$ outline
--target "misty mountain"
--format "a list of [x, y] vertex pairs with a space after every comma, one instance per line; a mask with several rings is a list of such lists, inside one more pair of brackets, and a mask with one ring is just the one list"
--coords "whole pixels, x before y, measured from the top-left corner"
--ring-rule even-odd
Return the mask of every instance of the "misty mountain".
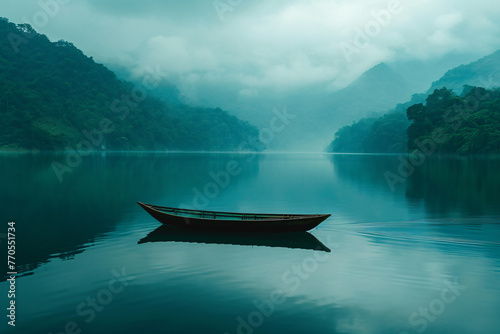
[[[481, 87], [489, 89], [500, 86], [500, 50], [471, 63], [456, 67], [450, 70], [441, 78], [434, 82], [426, 94], [415, 94], [410, 101], [400, 105], [396, 108], [379, 117], [363, 118], [349, 126], [345, 126], [335, 133], [335, 139], [327, 146], [326, 151], [331, 152], [368, 153], [386, 153], [405, 152], [408, 140], [406, 132], [411, 123], [406, 118], [406, 109], [415, 104], [423, 104], [428, 96], [433, 96], [438, 91], [444, 88], [452, 90], [457, 94], [463, 93], [470, 96], [471, 87]], [[457, 148], [442, 147], [449, 152], [472, 153], [472, 146], [479, 151], [483, 148], [476, 143], [470, 147], [462, 144]], [[474, 116], [481, 119], [481, 124], [468, 124], [469, 133], [467, 140], [461, 141], [468, 144], [472, 137], [471, 133], [477, 133], [481, 125], [485, 125], [486, 119], [479, 114]], [[486, 112], [490, 115], [497, 115], [496, 106], [485, 105]], [[481, 128], [481, 132], [487, 135], [488, 131]], [[457, 135], [465, 137], [464, 132]], [[495, 131], [491, 136], [497, 136]], [[469, 91], [463, 91], [465, 87]], [[491, 92], [492, 95], [499, 94]], [[434, 117], [436, 113], [433, 109]], [[410, 141], [416, 139], [412, 137]]]
[[380, 63], [364, 73], [357, 79], [345, 88], [332, 94], [325, 106], [325, 111], [333, 110], [336, 118], [344, 119], [346, 122], [366, 115], [383, 112], [399, 103], [406, 101], [411, 97], [412, 93], [410, 86], [406, 80], [384, 63]]
[[[296, 88], [266, 90], [250, 88], [243, 88], [236, 85], [222, 84], [212, 84], [208, 86], [198, 87], [196, 91], [197, 96], [202, 98], [192, 101], [179, 97], [184, 103], [197, 104], [213, 108], [218, 107], [228, 110], [237, 117], [256, 125], [260, 129], [266, 131], [270, 129], [276, 110], [281, 112], [285, 109], [294, 116], [286, 126], [273, 134], [272, 140], [265, 144], [271, 150], [312, 151], [321, 151], [328, 143], [337, 129], [350, 124], [361, 117], [377, 116], [401, 102], [409, 100], [412, 91], [412, 87], [407, 80], [385, 63], [381, 63], [367, 71], [345, 88], [333, 92], [329, 86], [329, 82], [306, 84]], [[164, 97], [154, 94], [170, 102], [168, 96]], [[166, 95], [172, 94], [167, 91]]]
[[433, 83], [427, 94], [433, 93], [435, 89], [447, 88], [452, 90], [457, 94], [461, 94], [464, 85], [477, 86], [477, 87], [492, 88], [500, 87], [500, 50], [497, 51], [474, 62], [456, 67], [450, 70], [441, 78]]
[[407, 151], [408, 141], [406, 132], [410, 123], [406, 115], [406, 110], [414, 104], [425, 102], [425, 94], [414, 94], [411, 100], [403, 104], [399, 104], [392, 110], [379, 117], [374, 117], [362, 118], [351, 125], [340, 128], [335, 134], [334, 140], [326, 147], [325, 152], [346, 153], [403, 153]]
[[[180, 98], [180, 93], [178, 87], [170, 81], [167, 77], [158, 82], [154, 87], [148, 87], [150, 94], [155, 97], [169, 104], [174, 105], [181, 105], [183, 104]], [[140, 75], [132, 74], [129, 68], [114, 63], [108, 63], [104, 65], [109, 68], [113, 72], [119, 80], [129, 82], [135, 83], [139, 83], [143, 79]], [[161, 72], [161, 69], [155, 69], [159, 72]], [[151, 68], [150, 68], [150, 70], [156, 70]]]
[[296, 94], [295, 100], [299, 100], [293, 106], [300, 122], [295, 122], [290, 125], [287, 149], [310, 150], [322, 150], [331, 139], [332, 135], [338, 128], [350, 124], [361, 117], [378, 116], [383, 112], [395, 107], [399, 103], [406, 101], [411, 97], [411, 87], [405, 79], [383, 62], [367, 71], [345, 88], [332, 93], [324, 92], [306, 92], [310, 94]]
[[249, 138], [258, 138], [258, 132], [256, 128], [217, 108], [192, 107], [180, 104], [169, 104], [155, 97], [153, 92], [159, 90], [164, 84], [157, 73], [150, 74], [135, 84], [119, 80], [113, 72], [85, 55], [71, 43], [63, 41], [51, 42], [45, 35], [39, 34], [28, 24], [15, 25], [2, 18], [0, 25], [0, 117], [2, 121], [0, 129], [0, 149], [65, 150], [69, 149], [96, 150], [235, 150], [245, 142], [247, 148], [262, 149], [262, 144], [257, 141], [249, 142]]

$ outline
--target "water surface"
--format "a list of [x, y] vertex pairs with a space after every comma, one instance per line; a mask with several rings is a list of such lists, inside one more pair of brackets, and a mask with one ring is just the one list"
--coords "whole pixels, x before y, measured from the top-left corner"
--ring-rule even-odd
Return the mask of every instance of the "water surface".
[[[261, 154], [257, 155], [217, 154], [110, 153], [86, 157], [59, 181], [51, 165], [54, 161], [65, 163], [65, 154], [0, 154], [0, 218], [6, 231], [8, 221], [16, 221], [17, 232], [17, 325], [14, 330], [3, 321], [0, 327], [15, 333], [55, 333], [77, 331], [84, 333], [459, 333], [497, 333], [500, 326], [500, 159], [431, 158], [391, 189], [385, 176], [388, 171], [397, 174], [400, 162], [397, 156], [300, 154]], [[137, 205], [136, 201], [168, 206], [192, 207], [229, 211], [281, 213], [332, 213], [331, 217], [298, 241], [309, 243], [315, 240], [327, 246], [331, 252], [302, 247], [288, 248], [290, 242], [281, 236], [264, 241], [250, 238], [201, 239], [157, 230], [160, 225]], [[6, 308], [8, 284], [2, 281], [2, 310]]]

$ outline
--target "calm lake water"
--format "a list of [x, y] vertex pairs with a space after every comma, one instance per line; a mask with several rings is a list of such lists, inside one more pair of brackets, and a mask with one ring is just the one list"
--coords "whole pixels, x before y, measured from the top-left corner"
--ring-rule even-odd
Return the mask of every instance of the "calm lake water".
[[[7, 326], [8, 283], [5, 276], [0, 284], [2, 317], [1, 331], [12, 333], [221, 333], [499, 333], [500, 325], [500, 159], [430, 159], [390, 187], [385, 175], [398, 175], [401, 162], [397, 156], [302, 154], [128, 154], [113, 153], [85, 157], [59, 180], [51, 165], [53, 161], [65, 162], [65, 155], [0, 154], [0, 238], [5, 259], [7, 222], [16, 222], [16, 262], [19, 273], [16, 283], [16, 327]], [[195, 207], [228, 211], [292, 213], [332, 213], [331, 217], [309, 234], [294, 235], [296, 248], [291, 248], [286, 237], [278, 235], [266, 240], [229, 236], [218, 238], [191, 235], [157, 228], [161, 225], [137, 205], [136, 201], [168, 206]], [[315, 250], [308, 246], [322, 244], [332, 251]]]

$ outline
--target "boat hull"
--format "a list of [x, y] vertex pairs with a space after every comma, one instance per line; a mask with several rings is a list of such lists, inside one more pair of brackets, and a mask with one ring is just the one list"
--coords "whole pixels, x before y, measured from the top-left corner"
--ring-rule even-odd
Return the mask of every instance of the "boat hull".
[[305, 215], [285, 216], [288, 218], [278, 218], [250, 220], [232, 219], [223, 219], [225, 220], [191, 217], [186, 217], [167, 213], [157, 210], [151, 205], [138, 202], [139, 205], [154, 218], [163, 224], [188, 229], [216, 231], [241, 232], [298, 232], [312, 230], [331, 215]]

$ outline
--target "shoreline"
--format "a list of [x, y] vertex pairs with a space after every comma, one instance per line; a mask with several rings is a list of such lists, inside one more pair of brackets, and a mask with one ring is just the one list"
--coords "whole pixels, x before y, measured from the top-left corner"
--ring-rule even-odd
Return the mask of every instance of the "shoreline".
[[[316, 155], [319, 154], [335, 156], [335, 155], [354, 156], [409, 156], [413, 153], [408, 152], [394, 153], [357, 153], [335, 152], [307, 151], [206, 151], [160, 150], [104, 150], [94, 151], [90, 153], [83, 151], [48, 150], [11, 149], [6, 149], [0, 148], [0, 154], [30, 154], [34, 155], [43, 154], [66, 154], [70, 152], [83, 153], [86, 155], [119, 154], [127, 153], [128, 154], [312, 154]], [[500, 158], [500, 153], [482, 154], [466, 154], [450, 153], [442, 154], [436, 153], [431, 156], [438, 158]]]

